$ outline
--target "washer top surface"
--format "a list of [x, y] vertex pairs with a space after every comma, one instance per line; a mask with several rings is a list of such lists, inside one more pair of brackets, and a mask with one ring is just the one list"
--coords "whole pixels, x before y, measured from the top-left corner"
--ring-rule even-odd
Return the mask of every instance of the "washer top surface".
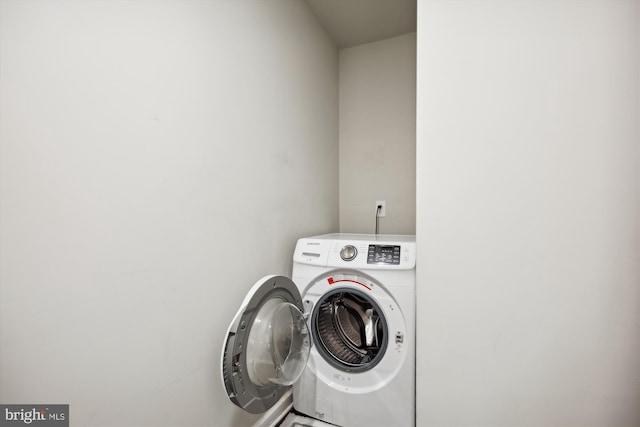
[[398, 242], [415, 242], [415, 235], [410, 235], [374, 234], [337, 233], [329, 233], [331, 234], [326, 234], [308, 237], [314, 239], [334, 240], [355, 241], [385, 242], [389, 241]]

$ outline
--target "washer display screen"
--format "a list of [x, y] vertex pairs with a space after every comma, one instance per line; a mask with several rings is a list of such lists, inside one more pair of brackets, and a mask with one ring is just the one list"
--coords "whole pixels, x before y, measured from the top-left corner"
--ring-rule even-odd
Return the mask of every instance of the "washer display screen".
[[367, 259], [367, 264], [380, 264], [399, 265], [400, 263], [401, 246], [395, 245], [369, 245]]

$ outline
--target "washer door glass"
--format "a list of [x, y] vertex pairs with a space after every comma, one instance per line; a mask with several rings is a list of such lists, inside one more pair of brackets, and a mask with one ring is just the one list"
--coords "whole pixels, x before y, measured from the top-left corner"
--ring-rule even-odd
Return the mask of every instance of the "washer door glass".
[[295, 284], [288, 278], [281, 276], [267, 276], [257, 282], [249, 292], [228, 330], [224, 345], [222, 360], [222, 375], [225, 388], [231, 401], [250, 413], [261, 413], [273, 406], [285, 392], [287, 388], [298, 380], [305, 368], [308, 360], [311, 343], [310, 335], [302, 311], [302, 303], [300, 294]]
[[262, 386], [267, 386], [271, 384], [292, 385], [300, 376], [306, 366], [311, 345], [308, 331], [303, 314], [294, 304], [287, 302], [279, 297], [273, 297], [265, 302], [256, 315], [250, 331], [246, 351], [248, 375], [253, 383]]

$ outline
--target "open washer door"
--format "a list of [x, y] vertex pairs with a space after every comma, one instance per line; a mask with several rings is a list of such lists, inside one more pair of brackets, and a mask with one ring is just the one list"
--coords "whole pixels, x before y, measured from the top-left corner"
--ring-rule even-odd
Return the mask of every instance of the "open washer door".
[[268, 276], [259, 280], [250, 290], [233, 320], [227, 332], [222, 353], [222, 377], [229, 399], [239, 407], [250, 413], [262, 413], [275, 404], [292, 384], [298, 380], [306, 366], [311, 346], [311, 339], [303, 313], [302, 298], [296, 286], [290, 279], [283, 276]]

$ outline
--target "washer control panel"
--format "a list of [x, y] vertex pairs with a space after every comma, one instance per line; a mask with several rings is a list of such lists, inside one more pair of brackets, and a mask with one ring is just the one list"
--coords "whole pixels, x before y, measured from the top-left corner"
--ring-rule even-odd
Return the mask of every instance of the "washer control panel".
[[376, 269], [407, 270], [415, 268], [416, 254], [415, 236], [389, 235], [370, 235], [342, 234], [336, 233], [299, 239], [294, 254], [294, 262], [304, 264], [338, 268], [345, 267], [356, 269]]

